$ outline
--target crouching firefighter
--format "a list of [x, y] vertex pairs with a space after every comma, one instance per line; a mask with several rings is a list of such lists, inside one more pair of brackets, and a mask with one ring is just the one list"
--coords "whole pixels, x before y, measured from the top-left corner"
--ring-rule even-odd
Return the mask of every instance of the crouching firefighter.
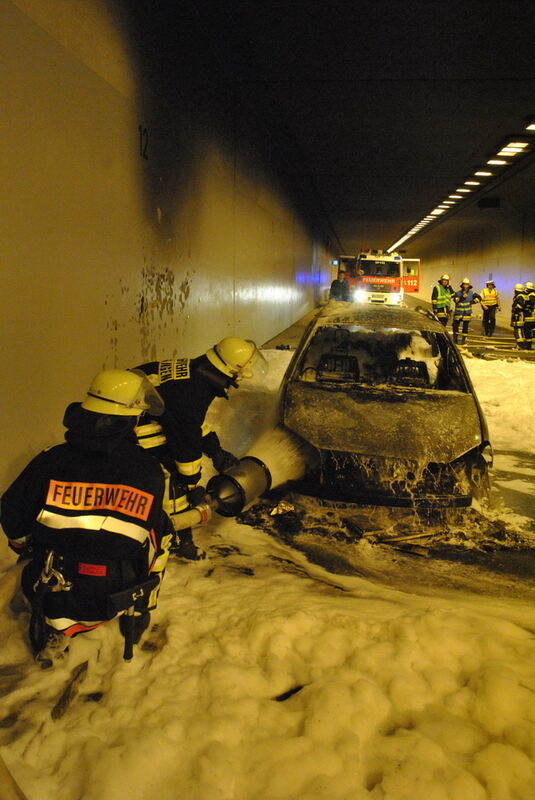
[[193, 541], [191, 529], [185, 512], [194, 507], [202, 509], [201, 524], [209, 520], [211, 507], [205, 503], [205, 489], [200, 485], [202, 456], [206, 453], [219, 473], [235, 465], [237, 459], [232, 453], [222, 448], [218, 435], [204, 421], [210, 404], [217, 397], [227, 398], [230, 387], [238, 388], [242, 379], [252, 378], [254, 374], [265, 374], [268, 365], [253, 341], [227, 336], [203, 354], [193, 359], [183, 358], [171, 359], [147, 363], [135, 368], [142, 371], [157, 388], [165, 403], [164, 413], [157, 419], [149, 411], [144, 415], [136, 429], [139, 443], [159, 459], [166, 477], [166, 492], [164, 507], [172, 520], [177, 536], [170, 551], [179, 557], [191, 560], [203, 558], [204, 554]]
[[125, 658], [132, 656], [132, 647], [149, 623], [151, 609], [155, 607], [172, 537], [172, 526], [163, 509], [164, 478], [157, 460], [137, 445], [134, 428], [142, 411], [156, 415], [163, 411], [163, 401], [145, 376], [122, 370], [105, 370], [95, 377], [83, 402], [69, 405], [64, 415], [65, 443], [47, 449], [33, 459], [2, 496], [1, 522], [11, 548], [26, 562], [22, 574], [22, 591], [31, 605], [30, 640], [34, 654], [43, 667], [52, 666], [55, 660], [62, 657], [72, 637], [91, 630], [117, 616], [125, 640]]

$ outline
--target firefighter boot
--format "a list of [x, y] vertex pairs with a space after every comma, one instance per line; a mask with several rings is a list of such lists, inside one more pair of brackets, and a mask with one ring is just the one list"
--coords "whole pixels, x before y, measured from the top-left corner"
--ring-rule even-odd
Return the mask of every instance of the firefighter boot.
[[34, 656], [42, 669], [50, 669], [57, 662], [63, 659], [69, 648], [70, 642], [70, 638], [62, 633], [51, 628], [44, 647]]
[[206, 555], [203, 550], [197, 547], [194, 542], [192, 537], [191, 528], [186, 529], [175, 532], [175, 541], [171, 546], [170, 553], [179, 558], [195, 561], [204, 559]]

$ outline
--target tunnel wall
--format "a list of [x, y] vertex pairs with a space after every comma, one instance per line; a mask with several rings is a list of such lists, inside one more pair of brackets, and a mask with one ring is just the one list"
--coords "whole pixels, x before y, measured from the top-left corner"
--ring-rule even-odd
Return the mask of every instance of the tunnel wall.
[[[482, 207], [476, 201], [407, 245], [406, 257], [421, 258], [420, 297], [429, 301], [432, 289], [441, 274], [446, 273], [450, 275], [452, 286], [457, 290], [462, 279], [468, 276], [476, 290], [484, 288], [486, 279], [493, 279], [500, 294], [502, 311], [497, 315], [498, 324], [510, 327], [510, 314], [514, 284], [535, 281], [535, 201], [532, 190], [535, 180], [535, 164], [530, 163], [527, 167], [490, 193], [500, 204], [496, 207]], [[474, 311], [475, 317], [482, 317], [479, 304]]]
[[[2, 210], [2, 370], [4, 381], [4, 427], [1, 486], [5, 486], [40, 448], [63, 439], [62, 416], [68, 402], [82, 398], [92, 376], [101, 368], [130, 366], [158, 358], [196, 355], [225, 335], [241, 335], [262, 343], [295, 321], [316, 303], [329, 277], [325, 242], [255, 146], [255, 129], [241, 137], [230, 107], [225, 135], [209, 126], [209, 118], [196, 119], [191, 98], [186, 112], [165, 112], [168, 101], [157, 103], [158, 82], [147, 79], [121, 18], [105, 0], [0, 0], [1, 92], [8, 112], [0, 120], [3, 163]], [[202, 103], [210, 105], [209, 91]]]

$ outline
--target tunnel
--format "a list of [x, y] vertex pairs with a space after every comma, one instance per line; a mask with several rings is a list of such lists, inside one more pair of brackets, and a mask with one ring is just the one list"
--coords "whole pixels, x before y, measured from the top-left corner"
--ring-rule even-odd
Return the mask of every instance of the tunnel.
[[[66, 404], [82, 399], [96, 372], [159, 360], [198, 357], [222, 337], [242, 337], [267, 346], [325, 302], [341, 254], [355, 255], [363, 250], [399, 254], [418, 263], [414, 299], [427, 305], [440, 274], [448, 273], [456, 290], [465, 276], [479, 289], [492, 280], [501, 296], [498, 326], [509, 329], [514, 284], [535, 281], [535, 11], [531, 3], [450, 0], [332, 0], [329, 2], [284, 2], [283, 0], [0, 0], [0, 94], [3, 447], [1, 452], [1, 492], [40, 451], [64, 439], [62, 421]], [[396, 630], [399, 642], [414, 642], [413, 619], [447, 648], [451, 617], [468, 630], [470, 617], [439, 606], [428, 615], [416, 601]], [[407, 737], [416, 723], [401, 712], [390, 728], [385, 697], [357, 684], [324, 689], [343, 719], [351, 691], [365, 702], [391, 738], [405, 724]], [[218, 774], [231, 773], [223, 736], [199, 759], [192, 796], [240, 798], [229, 788], [219, 795]], [[248, 494], [232, 474], [219, 480], [231, 516], [272, 483], [263, 462], [249, 455], [252, 488]], [[307, 679], [287, 673], [285, 681], [268, 691], [265, 674], [255, 682], [263, 706], [275, 699], [289, 719], [310, 690]], [[480, 759], [478, 777], [493, 784], [493, 766], [529, 736], [522, 727], [502, 724], [510, 743]], [[327, 626], [317, 655], [319, 674], [340, 646], [361, 669], [343, 625], [333, 633]], [[13, 760], [17, 783], [0, 759], [0, 798], [24, 797], [18, 787], [29, 764], [39, 762], [28, 742], [27, 763]], [[495, 626], [527, 649], [534, 621], [504, 612]], [[288, 623], [282, 597], [274, 615], [286, 631], [317, 627], [304, 604]], [[311, 583], [319, 577], [309, 565], [290, 563], [281, 549], [261, 567], [269, 572], [274, 562]], [[489, 685], [508, 686], [494, 663], [474, 677], [470, 691]], [[349, 739], [338, 748], [307, 796], [328, 785], [328, 771], [355, 745]], [[350, 593], [343, 569], [338, 583], [324, 577], [319, 582], [323, 597]], [[277, 630], [265, 671], [278, 664], [287, 643]], [[322, 742], [331, 720], [311, 717], [303, 726]], [[227, 690], [223, 670], [208, 663], [211, 688]], [[50, 752], [68, 751], [66, 733], [50, 736]], [[261, 621], [253, 646], [271, 634], [269, 615]], [[383, 776], [372, 768], [364, 781], [370, 794]], [[251, 576], [234, 551], [221, 556], [235, 558], [234, 575]], [[179, 723], [166, 720], [168, 740], [180, 741]], [[384, 648], [384, 661], [403, 661], [404, 651]], [[450, 681], [446, 667], [421, 685]], [[396, 698], [402, 708], [406, 690], [392, 678]], [[150, 779], [160, 786], [159, 764], [149, 766]], [[240, 649], [231, 639], [225, 644], [225, 659]], [[499, 741], [499, 722], [482, 720]], [[246, 689], [252, 670], [234, 674]], [[393, 594], [379, 597], [379, 604], [394, 608]], [[475, 621], [471, 639], [477, 643], [484, 635]], [[3, 543], [0, 551], [3, 569], [11, 557]], [[364, 636], [359, 607], [355, 639]], [[261, 796], [284, 797], [281, 785]], [[87, 692], [83, 700], [97, 704], [99, 692]], [[28, 768], [29, 782], [35, 784], [39, 766]], [[0, 728], [9, 735], [9, 717], [0, 718]], [[307, 659], [305, 634], [296, 647]], [[491, 691], [480, 700], [482, 719]], [[194, 588], [198, 599], [206, 591], [201, 581]], [[366, 654], [372, 663], [381, 645]], [[45, 786], [53, 786], [53, 776], [45, 775]], [[13, 674], [0, 673], [7, 686]]]

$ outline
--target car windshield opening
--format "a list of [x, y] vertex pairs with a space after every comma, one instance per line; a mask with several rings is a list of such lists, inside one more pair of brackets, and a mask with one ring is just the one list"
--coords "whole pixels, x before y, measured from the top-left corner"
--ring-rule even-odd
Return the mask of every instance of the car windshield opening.
[[298, 380], [325, 386], [351, 387], [358, 384], [429, 390], [449, 390], [464, 391], [468, 390], [461, 371], [457, 365], [452, 345], [444, 334], [427, 331], [386, 328], [371, 329], [362, 326], [346, 325], [330, 325], [319, 327], [303, 355], [297, 373]]

